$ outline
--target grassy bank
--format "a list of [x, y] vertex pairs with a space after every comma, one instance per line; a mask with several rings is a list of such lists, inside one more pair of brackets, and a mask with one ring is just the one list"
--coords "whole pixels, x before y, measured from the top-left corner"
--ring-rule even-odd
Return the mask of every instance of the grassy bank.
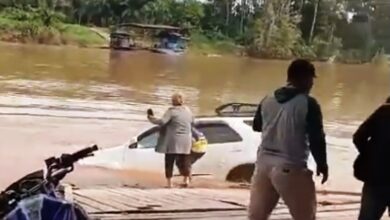
[[198, 32], [192, 33], [191, 40], [189, 44], [190, 50], [195, 53], [206, 54], [241, 54], [244, 49], [242, 46], [236, 45], [234, 41], [230, 39], [213, 39], [206, 36]]
[[85, 47], [97, 45], [103, 45], [107, 41], [87, 27], [73, 24], [69, 24], [63, 21], [59, 15], [37, 10], [25, 11], [14, 9], [7, 9], [0, 12], [0, 40], [10, 42], [33, 43], [55, 45], [75, 45]]
[[[82, 47], [98, 46], [107, 45], [107, 40], [95, 31], [88, 27], [75, 24], [69, 24], [57, 21], [48, 26], [43, 24], [43, 22], [35, 20], [29, 16], [21, 15], [15, 15], [16, 12], [0, 12], [0, 41], [23, 43], [32, 43], [52, 45], [74, 45]], [[197, 32], [191, 35], [191, 40], [189, 44], [190, 51], [197, 54], [238, 54], [242, 49], [231, 40], [227, 39], [211, 39]], [[144, 45], [151, 45], [151, 41], [144, 39], [136, 39]], [[101, 29], [94, 28], [109, 35], [109, 28]]]

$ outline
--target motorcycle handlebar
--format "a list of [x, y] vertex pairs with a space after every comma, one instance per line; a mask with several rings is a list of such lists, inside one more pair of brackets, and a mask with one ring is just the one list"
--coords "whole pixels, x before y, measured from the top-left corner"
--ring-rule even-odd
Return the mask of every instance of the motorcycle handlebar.
[[[54, 180], [59, 181], [70, 171], [65, 169], [71, 167], [73, 170], [73, 164], [79, 160], [92, 155], [92, 153], [98, 150], [98, 145], [93, 145], [92, 147], [88, 147], [78, 151], [72, 154], [64, 154], [58, 158], [52, 157], [45, 160], [46, 164], [48, 167], [55, 164], [55, 168], [58, 172], [52, 175], [50, 179], [47, 180], [43, 179], [42, 182], [32, 188], [27, 189], [28, 193], [24, 195], [30, 195], [36, 191], [40, 190], [42, 185], [46, 183]], [[23, 194], [22, 190], [18, 188], [18, 189], [0, 192], [0, 219], [11, 209], [15, 206], [16, 202], [23, 198]], [[10, 201], [13, 201], [11, 205]], [[22, 180], [19, 180], [20, 183]]]
[[72, 154], [65, 154], [60, 157], [60, 161], [61, 167], [66, 167], [71, 166], [76, 162], [81, 159], [85, 158], [92, 155], [93, 152], [98, 150], [98, 146], [97, 145], [93, 145], [95, 146], [85, 148], [76, 152]]
[[72, 154], [71, 157], [73, 160], [75, 162], [86, 157], [90, 156], [93, 152], [98, 150], [98, 146], [97, 145], [93, 145], [95, 146], [85, 148]]

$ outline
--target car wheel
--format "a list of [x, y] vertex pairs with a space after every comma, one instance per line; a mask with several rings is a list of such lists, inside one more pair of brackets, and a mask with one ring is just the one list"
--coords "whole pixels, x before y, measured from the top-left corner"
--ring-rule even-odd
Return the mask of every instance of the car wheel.
[[255, 165], [253, 164], [246, 164], [236, 167], [230, 171], [226, 179], [228, 180], [226, 181], [237, 182], [251, 182], [251, 180], [255, 167]]

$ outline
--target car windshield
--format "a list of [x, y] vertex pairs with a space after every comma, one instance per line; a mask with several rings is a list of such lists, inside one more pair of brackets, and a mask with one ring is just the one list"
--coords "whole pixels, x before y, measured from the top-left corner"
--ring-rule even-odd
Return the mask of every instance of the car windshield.
[[156, 147], [159, 135], [159, 127], [156, 126], [146, 131], [140, 135], [139, 136], [137, 139], [138, 144], [138, 148], [154, 148]]
[[139, 148], [155, 148], [157, 144], [157, 142], [159, 135], [159, 131], [158, 133], [157, 131], [153, 133], [147, 136], [146, 136], [139, 141], [138, 140], [138, 144]]

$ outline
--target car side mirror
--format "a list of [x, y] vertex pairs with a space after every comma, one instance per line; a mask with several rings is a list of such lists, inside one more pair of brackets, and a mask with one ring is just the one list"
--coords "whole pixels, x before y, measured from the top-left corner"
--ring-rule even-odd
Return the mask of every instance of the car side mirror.
[[136, 149], [138, 146], [137, 142], [135, 142], [129, 145], [129, 149]]

